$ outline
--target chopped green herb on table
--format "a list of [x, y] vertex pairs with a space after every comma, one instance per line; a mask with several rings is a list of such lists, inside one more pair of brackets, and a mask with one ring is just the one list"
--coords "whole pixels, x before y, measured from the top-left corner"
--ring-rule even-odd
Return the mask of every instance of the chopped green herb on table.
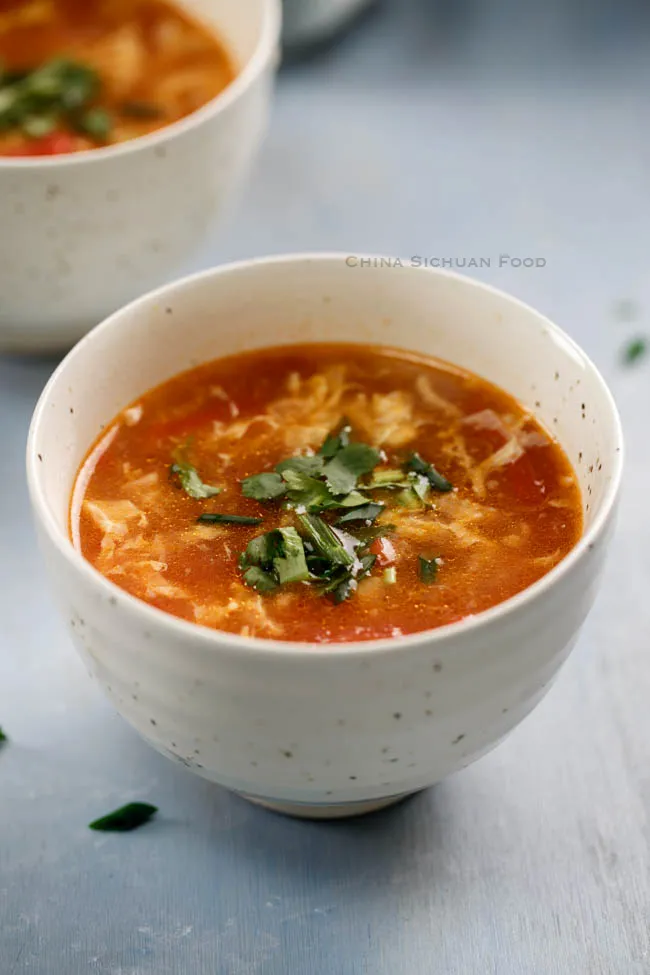
[[637, 337], [629, 342], [625, 347], [623, 351], [623, 364], [630, 365], [634, 364], [645, 356], [648, 350], [648, 343], [646, 339], [642, 337]]
[[142, 826], [152, 818], [158, 810], [156, 806], [140, 802], [134, 802], [125, 805], [102, 817], [90, 823], [89, 828], [96, 831], [115, 832], [127, 832]]

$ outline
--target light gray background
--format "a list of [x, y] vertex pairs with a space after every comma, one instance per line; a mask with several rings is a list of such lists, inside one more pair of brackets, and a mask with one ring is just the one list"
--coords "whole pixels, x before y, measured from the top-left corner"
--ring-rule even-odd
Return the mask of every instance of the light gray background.
[[[559, 0], [538, 4], [392, 1], [327, 58], [289, 71], [281, 78], [271, 131], [243, 205], [227, 230], [217, 235], [199, 263], [271, 252], [317, 248], [492, 259], [479, 275], [540, 307], [585, 346], [613, 386], [627, 431], [628, 457], [621, 523], [602, 593], [574, 654], [549, 697], [506, 744], [476, 766], [394, 810], [365, 820], [326, 825], [295, 822], [265, 813], [187, 773], [148, 749], [110, 709], [78, 663], [49, 597], [33, 538], [23, 473], [24, 444], [32, 406], [55, 363], [0, 358], [0, 722], [13, 740], [0, 754], [0, 975], [502, 975], [647, 975], [650, 971], [650, 765], [650, 529], [647, 500], [650, 490], [650, 364], [625, 371], [618, 362], [627, 337], [648, 326], [650, 241], [648, 92], [650, 88], [650, 18], [639, 1], [595, 3], [588, 17]], [[158, 821], [131, 835], [95, 835], [85, 827], [91, 818], [135, 797], [160, 805]], [[546, 258], [544, 270], [498, 268], [500, 253]], [[635, 321], [622, 322], [621, 300], [633, 301]]]

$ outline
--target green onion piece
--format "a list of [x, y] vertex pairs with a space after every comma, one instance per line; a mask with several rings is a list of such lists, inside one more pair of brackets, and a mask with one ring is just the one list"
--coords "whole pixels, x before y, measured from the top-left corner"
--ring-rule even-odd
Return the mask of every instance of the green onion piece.
[[198, 523], [217, 524], [250, 525], [258, 525], [263, 522], [263, 518], [259, 517], [243, 516], [234, 514], [220, 513], [203, 513], [197, 519]]
[[388, 585], [392, 585], [396, 583], [396, 568], [393, 566], [384, 569], [384, 582]]
[[397, 504], [412, 510], [422, 508], [422, 502], [411, 486], [400, 490], [396, 497]]
[[354, 555], [346, 550], [340, 539], [329, 526], [319, 516], [308, 514], [299, 514], [298, 519], [313, 546], [316, 553], [324, 559], [337, 565], [349, 566], [353, 564], [355, 560]]
[[126, 832], [139, 827], [146, 823], [159, 810], [154, 806], [147, 803], [135, 802], [127, 804], [104, 816], [90, 823], [88, 828], [99, 831]]
[[390, 489], [403, 486], [409, 477], [405, 472], [395, 469], [374, 470], [371, 478], [363, 487], [369, 489]]
[[426, 503], [428, 497], [430, 492], [430, 483], [428, 478], [424, 475], [413, 472], [409, 473], [409, 482], [411, 489], [422, 503]]
[[260, 593], [270, 593], [278, 588], [278, 584], [271, 573], [263, 570], [258, 566], [250, 566], [244, 571], [243, 576], [245, 584], [254, 589]]
[[410, 456], [405, 464], [409, 470], [426, 477], [432, 487], [436, 490], [443, 492], [447, 492], [453, 490], [453, 485], [445, 478], [429, 463], [425, 461], [418, 453], [414, 452]]
[[24, 134], [35, 139], [42, 138], [50, 134], [57, 126], [57, 118], [53, 115], [27, 115], [22, 119], [21, 128]]
[[308, 580], [309, 572], [306, 561], [303, 542], [295, 528], [288, 527], [278, 529], [281, 539], [281, 555], [276, 555], [273, 559], [273, 566], [281, 585]]
[[58, 100], [67, 111], [78, 109], [86, 105], [97, 93], [100, 87], [100, 78], [97, 72], [89, 66], [63, 58], [58, 58], [50, 61], [27, 76], [24, 82], [27, 92], [33, 96]]
[[430, 584], [436, 581], [438, 570], [438, 562], [436, 558], [432, 559], [427, 559], [422, 556], [418, 556], [418, 562], [419, 574], [421, 581], [427, 584]]
[[170, 474], [178, 476], [181, 486], [190, 497], [197, 499], [204, 499], [212, 497], [220, 493], [221, 488], [205, 484], [201, 479], [195, 467], [190, 464], [178, 456], [170, 468]]
[[77, 121], [77, 127], [83, 133], [97, 140], [106, 140], [112, 129], [113, 124], [111, 116], [104, 108], [97, 107], [86, 110]]
[[280, 497], [286, 493], [286, 487], [281, 476], [277, 473], [260, 473], [249, 477], [241, 481], [242, 494], [246, 497], [262, 501], [271, 500]]

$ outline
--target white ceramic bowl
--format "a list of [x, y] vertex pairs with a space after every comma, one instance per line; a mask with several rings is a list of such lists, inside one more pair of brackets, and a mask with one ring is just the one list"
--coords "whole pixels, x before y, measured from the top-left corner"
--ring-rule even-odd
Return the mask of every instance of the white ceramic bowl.
[[274, 74], [277, 66], [281, 15], [281, 0], [181, 0], [181, 4], [213, 24], [235, 59], [239, 72], [231, 85], [196, 113], [155, 133], [114, 147], [55, 157], [27, 159], [0, 158], [0, 351], [42, 352], [64, 350], [117, 307], [167, 280], [198, 252], [204, 238], [240, 186], [265, 131]]
[[[340, 255], [304, 255], [226, 265], [165, 287], [123, 308], [84, 338], [56, 370], [37, 405], [28, 443], [28, 480], [38, 531], [51, 580], [77, 648], [117, 709], [157, 749], [214, 781], [268, 805], [301, 815], [332, 816], [367, 811], [430, 785], [491, 749], [539, 702], [569, 652], [595, 595], [612, 526], [621, 473], [622, 438], [616, 407], [600, 375], [579, 348], [552, 323], [516, 299], [468, 278], [434, 270], [367, 265]], [[77, 468], [92, 441], [119, 410], [154, 385], [205, 360], [251, 348], [322, 339], [390, 344], [445, 358], [490, 379], [525, 403], [560, 439], [578, 474], [585, 503], [586, 534], [565, 560], [529, 589], [483, 614], [452, 625], [400, 639], [343, 645], [315, 646], [238, 637], [183, 622], [131, 597], [103, 577], [73, 549], [66, 532], [69, 498]]]

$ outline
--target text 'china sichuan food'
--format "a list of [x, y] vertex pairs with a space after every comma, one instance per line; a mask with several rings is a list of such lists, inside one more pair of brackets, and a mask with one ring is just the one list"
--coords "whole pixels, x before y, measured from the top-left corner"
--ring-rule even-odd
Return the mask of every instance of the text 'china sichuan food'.
[[0, 0], [0, 156], [39, 156], [63, 154], [110, 145], [148, 134], [195, 111], [220, 93], [234, 77], [232, 61], [215, 35], [181, 8], [164, 0]]
[[102, 574], [129, 593], [185, 620], [246, 636], [310, 642], [341, 642], [398, 636], [448, 624], [496, 605], [533, 583], [555, 566], [577, 542], [582, 530], [582, 504], [575, 476], [561, 447], [513, 398], [481, 378], [439, 361], [382, 347], [317, 344], [267, 349], [224, 358], [188, 371], [153, 389], [119, 415], [92, 448], [78, 474], [71, 505], [71, 533], [74, 544]]

